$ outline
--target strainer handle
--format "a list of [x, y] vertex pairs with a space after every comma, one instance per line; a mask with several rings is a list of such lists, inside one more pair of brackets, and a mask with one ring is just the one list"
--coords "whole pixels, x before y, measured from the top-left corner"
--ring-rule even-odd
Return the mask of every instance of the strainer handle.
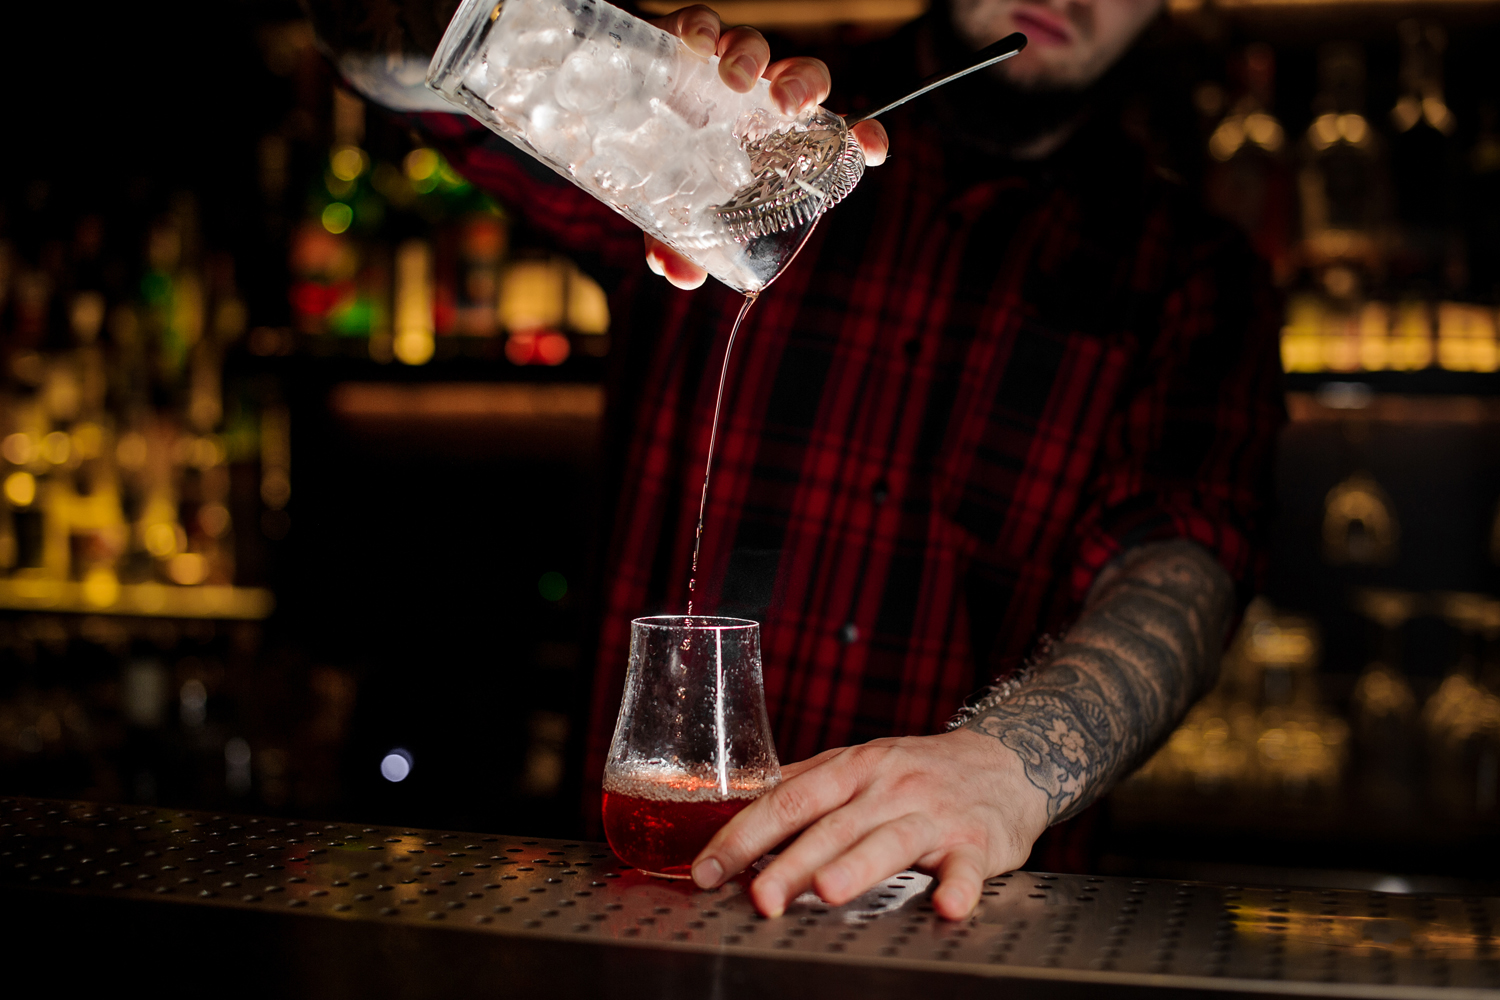
[[948, 83], [1013, 57], [1026, 47], [1028, 40], [1023, 33], [1015, 32], [986, 47], [975, 54], [969, 62], [958, 69], [941, 71], [923, 80], [916, 89], [898, 99], [861, 116], [846, 118], [846, 124], [851, 127], [863, 121], [872, 119]]

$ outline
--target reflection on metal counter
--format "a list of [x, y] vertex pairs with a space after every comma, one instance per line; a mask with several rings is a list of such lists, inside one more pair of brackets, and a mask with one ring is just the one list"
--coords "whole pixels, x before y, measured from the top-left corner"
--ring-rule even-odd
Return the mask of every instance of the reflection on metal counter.
[[[509, 978], [505, 991], [566, 995], [580, 968], [688, 969], [714, 959], [713, 996], [748, 995], [748, 988], [803, 969], [780, 984], [839, 995], [898, 995], [917, 983], [925, 995], [1023, 995], [1178, 987], [1204, 994], [1249, 992], [1334, 997], [1500, 997], [1495, 931], [1500, 899], [1246, 886], [1012, 872], [989, 880], [975, 914], [959, 923], [939, 920], [929, 903], [930, 878], [911, 871], [895, 875], [846, 906], [829, 906], [805, 894], [779, 919], [756, 916], [739, 881], [712, 891], [652, 878], [626, 867], [602, 845], [466, 833], [237, 817], [183, 811], [11, 798], [0, 800], [0, 885], [12, 914], [45, 907], [73, 927], [69, 946], [89, 951], [75, 918], [98, 906], [113, 907], [110, 935], [172, 919], [231, 950], [230, 931], [261, 942], [272, 925], [296, 939], [340, 929], [347, 951], [318, 950], [318, 962], [360, 996], [404, 993], [418, 971], [448, 985], [459, 971], [411, 968], [456, 947], [480, 968], [480, 956], [501, 948], [513, 976], [531, 954], [566, 958], [541, 990]], [[590, 995], [677, 995], [696, 979], [687, 972], [647, 984], [593, 981]], [[371, 967], [357, 968], [358, 940], [377, 941]], [[416, 933], [415, 946], [396, 948], [393, 927]], [[725, 961], [750, 972], [724, 975]], [[385, 977], [371, 992], [352, 987]], [[288, 981], [277, 990], [284, 996], [300, 990]]]

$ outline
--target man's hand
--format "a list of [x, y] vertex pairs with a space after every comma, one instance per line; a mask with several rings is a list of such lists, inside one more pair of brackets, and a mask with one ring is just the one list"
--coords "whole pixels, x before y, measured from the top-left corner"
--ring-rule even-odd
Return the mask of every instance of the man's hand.
[[800, 832], [800, 836], [759, 875], [749, 890], [756, 907], [767, 916], [779, 916], [794, 897], [810, 888], [830, 904], [843, 904], [894, 873], [913, 866], [937, 874], [934, 910], [947, 919], [961, 919], [978, 903], [983, 879], [1023, 864], [1035, 840], [1048, 825], [1080, 811], [1148, 756], [1214, 681], [1233, 602], [1233, 584], [1215, 560], [1197, 544], [1181, 540], [1140, 547], [1102, 574], [1080, 619], [1039, 669], [1014, 690], [1004, 689], [982, 702], [964, 727], [944, 735], [877, 740], [859, 747], [833, 750], [783, 769], [783, 781], [740, 813], [715, 835], [696, 860], [691, 874], [701, 887], [714, 887]]
[[738, 873], [798, 830], [806, 831], [753, 881], [750, 892], [757, 909], [769, 916], [779, 916], [796, 896], [810, 889], [831, 905], [844, 904], [893, 874], [913, 866], [935, 873], [941, 882], [932, 903], [942, 917], [959, 920], [977, 904], [985, 877], [1020, 866], [1047, 824], [1046, 797], [1028, 782], [1017, 756], [992, 738], [964, 729], [940, 735], [882, 739], [856, 747], [833, 750], [783, 769], [783, 781], [742, 813], [710, 842], [693, 867], [693, 877], [703, 887], [721, 884], [726, 873]]
[[[780, 111], [792, 115], [826, 99], [832, 83], [828, 67], [821, 60], [799, 57], [770, 62], [770, 46], [761, 34], [751, 27], [724, 27], [718, 15], [708, 7], [699, 5], [682, 9], [651, 23], [682, 38], [689, 48], [703, 56], [719, 55], [719, 76], [734, 92], [747, 93], [763, 75], [771, 81], [770, 94]], [[645, 238], [646, 260], [651, 269], [679, 288], [690, 289], [700, 287], [707, 277], [706, 272], [647, 234]], [[883, 127], [876, 121], [858, 123], [851, 131], [863, 149], [867, 165], [877, 165], [885, 160], [889, 141]]]

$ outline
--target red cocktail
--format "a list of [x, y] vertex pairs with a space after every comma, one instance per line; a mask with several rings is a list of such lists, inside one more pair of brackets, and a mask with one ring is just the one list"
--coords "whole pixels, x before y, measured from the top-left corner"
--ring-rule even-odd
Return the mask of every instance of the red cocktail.
[[677, 783], [630, 781], [628, 791], [605, 789], [603, 800], [603, 820], [606, 837], [612, 849], [623, 861], [651, 874], [688, 878], [692, 861], [719, 829], [752, 801], [759, 790], [736, 793], [732, 788], [730, 798], [722, 798], [718, 788], [712, 785], [693, 787]]

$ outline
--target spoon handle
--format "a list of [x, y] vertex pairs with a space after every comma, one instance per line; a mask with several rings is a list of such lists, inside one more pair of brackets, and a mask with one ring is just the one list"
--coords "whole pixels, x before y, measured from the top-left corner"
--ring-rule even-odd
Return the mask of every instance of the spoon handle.
[[851, 127], [857, 123], [871, 119], [900, 106], [943, 85], [1015, 56], [1026, 47], [1028, 40], [1023, 33], [1015, 32], [995, 42], [974, 54], [970, 62], [955, 70], [943, 70], [923, 80], [916, 89], [898, 99], [861, 116], [848, 118], [845, 123]]

